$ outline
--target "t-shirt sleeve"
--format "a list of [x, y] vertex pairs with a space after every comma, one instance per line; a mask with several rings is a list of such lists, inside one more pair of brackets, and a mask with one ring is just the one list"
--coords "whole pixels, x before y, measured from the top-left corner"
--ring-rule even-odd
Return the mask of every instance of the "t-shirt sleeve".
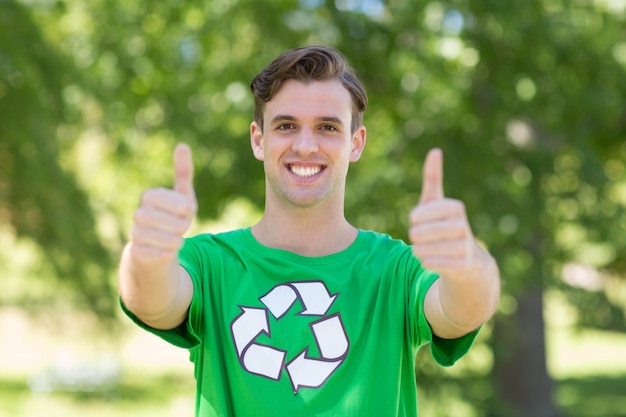
[[443, 366], [452, 366], [454, 363], [468, 352], [475, 340], [481, 328], [479, 328], [459, 338], [453, 339], [444, 339], [432, 334], [431, 349], [431, 353], [436, 362]]
[[200, 340], [189, 327], [189, 321], [188, 319], [176, 328], [168, 330], [164, 330], [156, 329], [144, 323], [131, 311], [126, 307], [120, 298], [119, 302], [122, 310], [133, 322], [141, 328], [159, 337], [175, 346], [186, 349], [191, 349], [199, 345]]
[[203, 292], [201, 276], [202, 276], [202, 258], [199, 253], [199, 247], [190, 239], [186, 239], [183, 247], [179, 253], [179, 263], [189, 274], [193, 283], [194, 291], [187, 318], [183, 323], [174, 329], [166, 330], [155, 329], [142, 322], [136, 315], [125, 306], [121, 299], [119, 300], [122, 311], [137, 325], [141, 328], [159, 337], [175, 346], [187, 349], [191, 349], [198, 346], [201, 342], [201, 337], [200, 333], [201, 325]]
[[437, 363], [443, 366], [450, 366], [467, 353], [471, 347], [480, 329], [480, 328], [461, 337], [454, 339], [444, 339], [432, 334], [432, 330], [426, 318], [424, 310], [424, 305], [427, 292], [434, 283], [439, 277], [435, 272], [424, 269], [418, 261], [416, 261], [418, 265], [415, 269], [417, 277], [413, 282], [411, 290], [411, 296], [410, 311], [417, 311], [417, 325], [414, 334], [414, 340], [418, 347], [430, 343], [431, 354]]

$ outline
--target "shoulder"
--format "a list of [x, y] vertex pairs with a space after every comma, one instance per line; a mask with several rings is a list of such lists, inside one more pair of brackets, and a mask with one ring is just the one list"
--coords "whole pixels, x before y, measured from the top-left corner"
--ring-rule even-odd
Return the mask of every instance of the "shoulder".
[[235, 244], [239, 243], [244, 244], [247, 240], [246, 231], [249, 229], [238, 229], [229, 231], [217, 233], [203, 233], [185, 238], [185, 243], [196, 245], [227, 244], [231, 243]]
[[373, 250], [380, 250], [404, 252], [411, 251], [411, 247], [404, 241], [393, 237], [388, 234], [381, 233], [369, 230], [363, 230], [359, 230], [359, 235], [358, 239], [361, 244]]
[[190, 255], [194, 253], [200, 255], [208, 253], [237, 251], [242, 247], [248, 244], [247, 239], [246, 229], [238, 229], [219, 233], [204, 233], [185, 238], [183, 247], [181, 250], [181, 255]]
[[393, 237], [387, 234], [366, 230], [360, 230], [358, 239], [356, 243], [358, 247], [357, 252], [360, 254], [355, 257], [367, 256], [369, 262], [374, 260], [378, 263], [394, 269], [400, 266], [414, 270], [420, 268], [420, 262], [413, 255], [411, 246], [402, 240]]

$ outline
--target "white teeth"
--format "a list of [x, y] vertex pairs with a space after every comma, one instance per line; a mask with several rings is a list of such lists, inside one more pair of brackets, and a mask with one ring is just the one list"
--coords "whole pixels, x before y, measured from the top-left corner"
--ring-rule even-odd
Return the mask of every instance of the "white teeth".
[[290, 169], [292, 173], [300, 177], [309, 177], [315, 175], [321, 171], [321, 167], [319, 166], [309, 167], [311, 166], [304, 167], [300, 166], [290, 165]]

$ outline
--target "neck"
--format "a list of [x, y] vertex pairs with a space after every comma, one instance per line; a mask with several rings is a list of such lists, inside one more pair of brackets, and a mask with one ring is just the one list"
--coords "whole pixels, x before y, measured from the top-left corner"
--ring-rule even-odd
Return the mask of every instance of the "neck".
[[357, 229], [344, 218], [343, 210], [327, 212], [318, 208], [310, 208], [291, 210], [287, 213], [277, 209], [270, 210], [266, 209], [264, 215], [258, 223], [252, 227], [252, 232], [257, 241], [266, 246], [289, 251], [305, 256], [325, 256], [344, 250], [352, 244], [356, 238], [358, 233]]

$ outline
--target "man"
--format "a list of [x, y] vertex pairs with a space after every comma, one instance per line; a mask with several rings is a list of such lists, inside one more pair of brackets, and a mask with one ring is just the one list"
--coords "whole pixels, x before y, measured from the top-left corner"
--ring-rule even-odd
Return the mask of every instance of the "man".
[[426, 156], [421, 199], [410, 215], [410, 246], [379, 233], [357, 229], [344, 218], [344, 193], [349, 163], [358, 161], [366, 143], [366, 131], [361, 119], [368, 102], [364, 90], [342, 56], [334, 50], [317, 45], [286, 51], [254, 78], [251, 85], [255, 98], [255, 116], [249, 130], [253, 155], [264, 164], [266, 183], [265, 211], [260, 221], [250, 228], [182, 239], [196, 212], [191, 151], [185, 144], [174, 150], [175, 183], [173, 189], [152, 189], [145, 192], [135, 216], [131, 240], [123, 252], [119, 273], [119, 284], [123, 310], [139, 325], [178, 346], [189, 349], [197, 383], [196, 416], [418, 416], [414, 369], [416, 352], [421, 345], [431, 343], [432, 354], [439, 363], [449, 366], [469, 350], [479, 327], [492, 316], [499, 298], [499, 274], [495, 261], [474, 239], [461, 202], [443, 196], [442, 150], [434, 149]]

